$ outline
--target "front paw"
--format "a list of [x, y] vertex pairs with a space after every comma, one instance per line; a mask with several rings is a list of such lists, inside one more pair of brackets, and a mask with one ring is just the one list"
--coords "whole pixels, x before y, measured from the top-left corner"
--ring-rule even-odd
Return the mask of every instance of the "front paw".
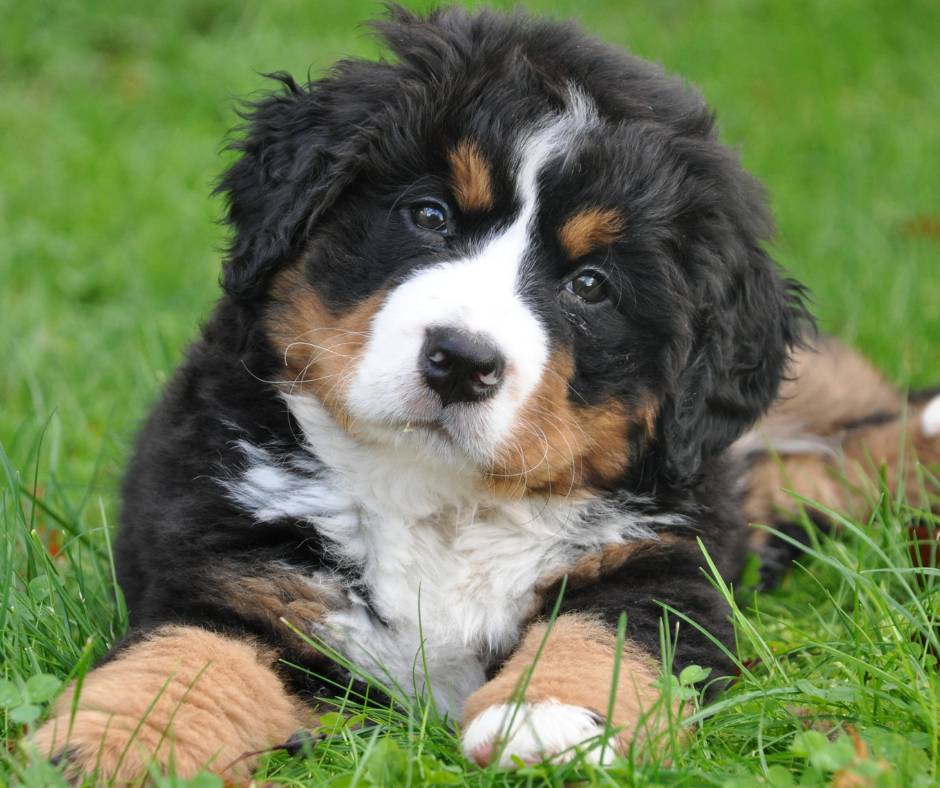
[[61, 760], [70, 779], [95, 773], [100, 781], [136, 782], [153, 770], [187, 778], [207, 769], [234, 781], [248, 781], [257, 754], [286, 739], [306, 722], [308, 711], [288, 691], [271, 666], [273, 655], [250, 641], [228, 637], [193, 627], [164, 627], [133, 644], [87, 675], [76, 704], [72, 687], [56, 703], [52, 718], [33, 735], [32, 744], [42, 756]]
[[[528, 764], [547, 758], [557, 762], [573, 759], [580, 749], [587, 761], [606, 764], [637, 742], [658, 736], [661, 726], [660, 714], [650, 714], [659, 706], [658, 669], [653, 659], [629, 643], [619, 648], [614, 634], [594, 620], [571, 613], [557, 618], [550, 631], [545, 623], [534, 623], [496, 676], [468, 696], [463, 708], [463, 746], [467, 756], [481, 764], [513, 765], [515, 757]], [[514, 702], [522, 685], [525, 689], [522, 704]]]
[[611, 738], [612, 732], [605, 729], [604, 719], [598, 713], [587, 708], [549, 700], [535, 703], [499, 704], [489, 706], [469, 722], [462, 736], [463, 749], [467, 756], [481, 766], [497, 763], [503, 767], [511, 767], [518, 763], [531, 764], [547, 759], [557, 763], [569, 761], [581, 753], [587, 761], [597, 764], [609, 764], [617, 755], [612, 740], [604, 740], [605, 733]]
[[148, 767], [154, 759], [154, 753], [147, 750], [145, 743], [150, 737], [148, 731], [133, 733], [137, 723], [106, 713], [88, 710], [79, 710], [74, 717], [66, 710], [47, 721], [32, 737], [30, 743], [40, 756], [50, 758], [55, 764], [63, 767], [66, 778], [76, 782], [93, 775], [102, 780], [113, 781], [118, 784], [126, 784], [140, 779], [147, 774]]

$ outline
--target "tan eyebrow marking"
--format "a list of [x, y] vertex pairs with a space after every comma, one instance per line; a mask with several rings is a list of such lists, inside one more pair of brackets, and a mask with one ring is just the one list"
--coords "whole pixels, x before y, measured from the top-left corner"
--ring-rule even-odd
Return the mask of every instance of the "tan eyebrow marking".
[[451, 182], [459, 208], [467, 212], [478, 212], [491, 209], [494, 203], [492, 176], [490, 164], [474, 141], [466, 139], [458, 143], [448, 154], [452, 175]]
[[614, 243], [619, 237], [624, 228], [624, 222], [619, 213], [612, 209], [590, 208], [575, 213], [563, 224], [558, 233], [561, 244], [570, 259], [576, 260], [594, 249]]

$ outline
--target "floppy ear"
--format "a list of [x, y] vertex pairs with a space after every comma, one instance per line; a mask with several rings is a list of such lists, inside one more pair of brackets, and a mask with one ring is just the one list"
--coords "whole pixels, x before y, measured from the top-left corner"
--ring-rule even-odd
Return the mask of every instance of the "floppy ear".
[[281, 73], [266, 75], [280, 82], [280, 89], [251, 104], [241, 113], [246, 122], [243, 138], [229, 146], [242, 154], [221, 178], [215, 192], [225, 194], [228, 220], [234, 231], [222, 277], [223, 288], [230, 294], [241, 298], [255, 293], [280, 263], [299, 253], [311, 230], [359, 171], [368, 139], [369, 96], [365, 92], [347, 102], [341, 100], [344, 71], [353, 71], [365, 65], [352, 61], [340, 65], [331, 77], [300, 87], [291, 76]]
[[281, 83], [279, 90], [248, 106], [242, 115], [246, 122], [241, 139], [230, 146], [241, 155], [223, 176], [215, 192], [226, 195], [228, 223], [235, 229], [222, 279], [224, 289], [235, 297], [248, 297], [259, 292], [278, 265], [300, 253], [315, 227], [368, 161], [377, 169], [397, 160], [422, 159], [421, 128], [429, 119], [428, 106], [444, 106], [444, 96], [461, 96], [461, 82], [439, 78], [458, 69], [451, 57], [455, 32], [448, 27], [470, 24], [471, 18], [459, 9], [433, 12], [426, 19], [390, 3], [386, 20], [370, 25], [399, 61], [345, 60], [337, 62], [326, 77], [302, 86], [284, 72], [267, 75]]
[[751, 426], [774, 402], [791, 353], [806, 330], [814, 326], [804, 302], [805, 288], [784, 276], [760, 245], [771, 229], [760, 186], [744, 172], [730, 154], [722, 151], [704, 171], [720, 174], [706, 194], [707, 208], [690, 234], [693, 239], [686, 251], [686, 266], [697, 286], [694, 301], [698, 308], [692, 320], [690, 341], [679, 355], [674, 390], [663, 405], [659, 439], [665, 452], [665, 473], [674, 485], [694, 484], [706, 462], [718, 455]]

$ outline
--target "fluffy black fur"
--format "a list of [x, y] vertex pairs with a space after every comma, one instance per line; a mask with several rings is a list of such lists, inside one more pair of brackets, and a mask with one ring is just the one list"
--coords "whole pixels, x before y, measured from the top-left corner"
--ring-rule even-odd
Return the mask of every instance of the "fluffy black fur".
[[[327, 307], [341, 313], [416, 269], [464, 251], [514, 213], [509, 138], [561, 104], [573, 83], [595, 102], [604, 124], [569, 166], [544, 175], [540, 266], [525, 294], [549, 328], [554, 346], [570, 350], [577, 364], [570, 388], [571, 401], [637, 403], [652, 392], [659, 406], [653, 442], [634, 442], [633, 462], [621, 478], [597, 480], [596, 488], [613, 497], [624, 491], [649, 496], [658, 511], [688, 513], [694, 522], [687, 535], [701, 537], [730, 578], [741, 568], [745, 532], [720, 455], [768, 408], [807, 319], [800, 286], [782, 276], [763, 247], [772, 229], [761, 189], [717, 138], [713, 117], [698, 93], [654, 66], [587, 37], [576, 26], [497, 14], [442, 10], [423, 18], [395, 9], [376, 27], [396, 58], [392, 62], [342, 61], [324, 78], [302, 85], [278, 73], [279, 89], [248, 108], [239, 158], [220, 181], [234, 235], [224, 270], [222, 299], [141, 432], [126, 480], [116, 565], [136, 632], [169, 622], [190, 623], [252, 634], [280, 647], [287, 660], [322, 671], [328, 668], [263, 619], [233, 612], [213, 584], [210, 568], [224, 564], [250, 575], [277, 561], [309, 574], [327, 565], [357, 584], [355, 570], [333, 565], [310, 526], [287, 519], [259, 528], [217, 482], [244, 462], [237, 440], [265, 447], [285, 462], [300, 454], [298, 431], [273, 384], [281, 363], [261, 324], [270, 307], [272, 276], [298, 259]], [[700, 571], [701, 557], [693, 544], [640, 554], [596, 586], [569, 590], [562, 609], [598, 612], [612, 623], [626, 610], [632, 638], [657, 654], [661, 601], [685, 612], [729, 642], [727, 611]], [[616, 206], [627, 219], [626, 232], [613, 251], [613, 294], [601, 309], [560, 302], [557, 283], [571, 272], [551, 242], [564, 205]], [[457, 218], [458, 229], [448, 241], [422, 237], [422, 254], [398, 207], [425, 193], [447, 193], [446, 150], [467, 136], [479, 140], [493, 165], [495, 204], [491, 211]], [[684, 626], [675, 668], [694, 662], [727, 670], [729, 666], [714, 645]], [[296, 690], [323, 691], [298, 671], [291, 676]]]

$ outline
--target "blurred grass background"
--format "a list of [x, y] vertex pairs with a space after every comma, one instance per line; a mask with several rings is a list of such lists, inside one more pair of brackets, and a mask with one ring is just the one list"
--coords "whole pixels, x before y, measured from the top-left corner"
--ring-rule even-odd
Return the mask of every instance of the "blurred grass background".
[[[269, 88], [258, 74], [281, 69], [314, 76], [341, 55], [376, 55], [376, 47], [358, 23], [381, 11], [373, 0], [232, 3], [223, 0], [0, 2], [0, 446], [9, 460], [4, 519], [13, 530], [22, 514], [17, 489], [42, 500], [47, 511], [29, 510], [4, 550], [0, 581], [24, 590], [5, 648], [42, 642], [35, 652], [8, 654], [2, 672], [15, 678], [47, 670], [64, 677], [80, 654], [100, 653], [122, 625], [109, 581], [102, 527], [116, 519], [116, 488], [133, 431], [217, 295], [219, 252], [226, 232], [218, 223], [220, 200], [209, 197], [214, 179], [226, 164], [222, 141], [235, 122], [234, 100]], [[745, 164], [765, 182], [779, 223], [776, 258], [812, 288], [821, 327], [859, 346], [888, 374], [906, 386], [940, 382], [940, 3], [935, 0], [533, 0], [525, 5], [534, 12], [579, 19], [591, 31], [696, 82], [716, 109], [724, 140], [741, 150]], [[809, 641], [820, 629], [801, 630], [796, 613], [818, 594], [811, 581], [779, 597], [780, 619], [774, 622], [784, 647]], [[59, 527], [83, 535], [75, 540], [96, 554], [85, 565], [70, 553], [67, 569], [33, 563], [45, 557], [39, 537], [29, 546], [33, 524], [50, 545]], [[61, 592], [75, 624], [54, 626], [22, 617], [27, 604], [37, 604], [58, 587], [40, 578], [66, 575], [71, 591]], [[933, 732], [922, 743], [937, 771], [937, 722], [916, 724]], [[741, 730], [753, 731], [753, 718], [741, 718]]]
[[[234, 123], [233, 100], [268, 88], [258, 73], [279, 69], [314, 75], [343, 54], [375, 55], [375, 44], [357, 24], [381, 10], [373, 0], [233, 3], [211, 0], [57, 2], [0, 0], [0, 436], [12, 457], [25, 460], [36, 429], [49, 419], [49, 460], [65, 475], [85, 484], [106, 441], [104, 484], [112, 488], [128, 436], [216, 296], [221, 204], [208, 194], [226, 159], [220, 144]], [[937, 0], [686, 0], [534, 1], [526, 5], [533, 11], [580, 20], [586, 28], [699, 84], [716, 109], [724, 138], [767, 185], [779, 224], [776, 257], [812, 288], [822, 328], [861, 346], [892, 379], [918, 386], [940, 379], [940, 19]]]

